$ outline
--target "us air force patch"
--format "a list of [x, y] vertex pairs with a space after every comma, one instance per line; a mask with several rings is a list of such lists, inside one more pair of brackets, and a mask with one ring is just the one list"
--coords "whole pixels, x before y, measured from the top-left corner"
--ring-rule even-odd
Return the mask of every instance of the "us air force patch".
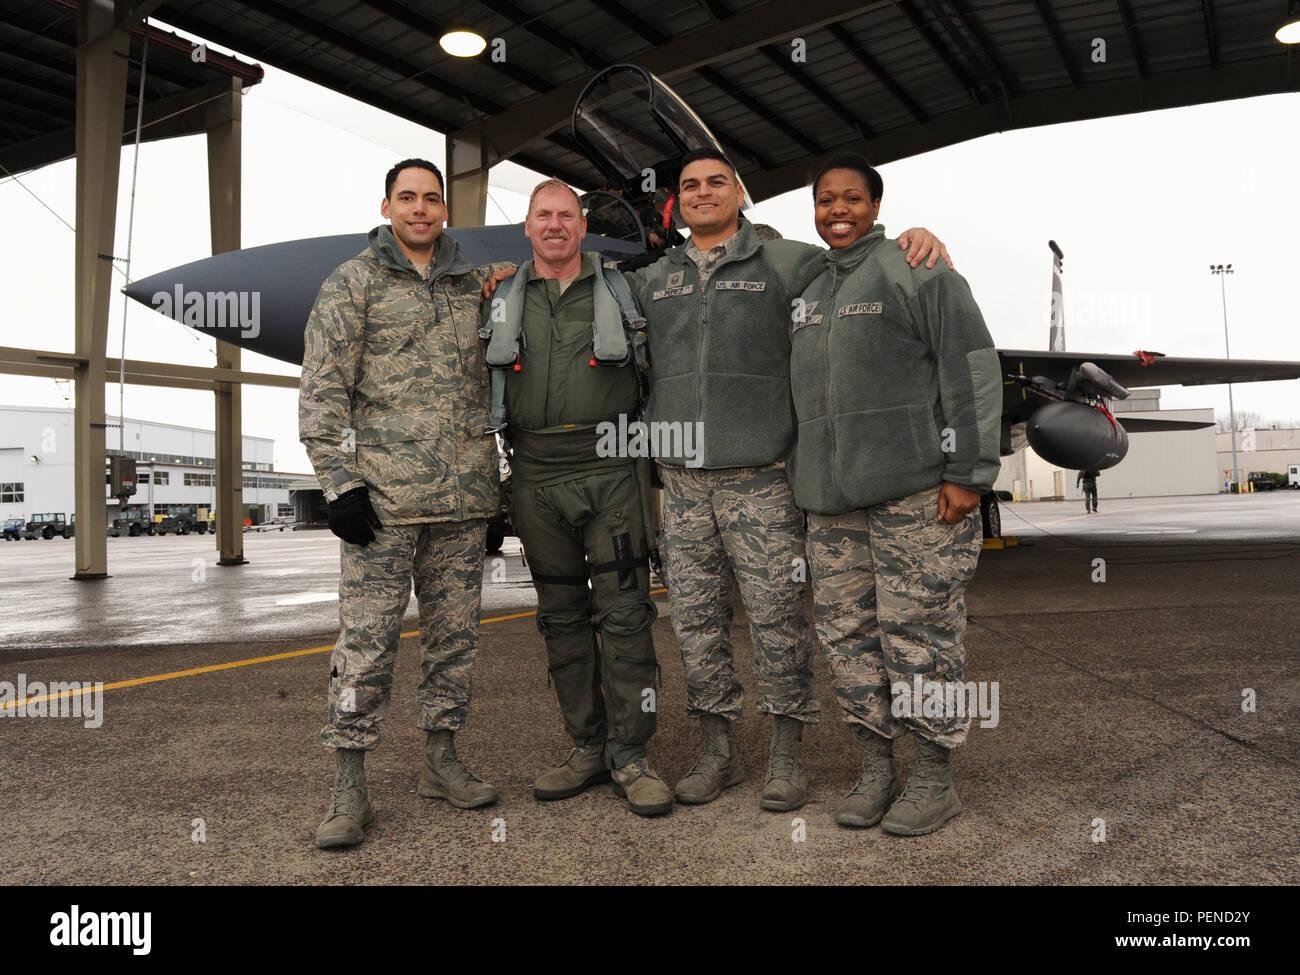
[[859, 303], [847, 305], [839, 309], [838, 316], [840, 318], [857, 315], [877, 315], [882, 314], [882, 302], [871, 302], [869, 303]]
[[766, 282], [762, 281], [720, 280], [715, 283], [715, 290], [740, 290], [752, 292], [761, 292], [765, 291]]

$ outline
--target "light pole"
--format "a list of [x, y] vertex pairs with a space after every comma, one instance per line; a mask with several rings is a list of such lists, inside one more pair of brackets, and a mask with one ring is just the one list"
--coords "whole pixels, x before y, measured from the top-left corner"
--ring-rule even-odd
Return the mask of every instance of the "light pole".
[[[1211, 273], [1219, 277], [1221, 286], [1221, 293], [1225, 333], [1225, 357], [1230, 358], [1229, 338], [1226, 308], [1226, 287], [1224, 281], [1224, 277], [1233, 273], [1233, 268], [1231, 264], [1210, 265]], [[1240, 492], [1240, 484], [1236, 442], [1235, 410], [1233, 403], [1233, 395], [1232, 384], [1228, 383], [1230, 411], [1230, 435], [1232, 447], [1233, 469], [1232, 483], [1237, 485]]]

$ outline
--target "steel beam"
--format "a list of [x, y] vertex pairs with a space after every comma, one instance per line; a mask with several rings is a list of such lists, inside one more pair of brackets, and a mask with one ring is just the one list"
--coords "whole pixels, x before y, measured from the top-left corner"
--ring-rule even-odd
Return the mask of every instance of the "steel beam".
[[[870, 141], [854, 140], [830, 147], [828, 153], [851, 151], [861, 153], [878, 165], [1003, 131], [1273, 94], [1300, 90], [1300, 74], [1291, 72], [1289, 51], [1268, 59], [1221, 66], [1212, 73], [1200, 68], [1149, 76], [1139, 85], [1129, 78], [1075, 89], [1036, 92], [1008, 99], [1006, 113], [997, 105], [970, 106], [936, 116], [926, 123], [899, 128]], [[758, 200], [806, 185], [825, 157], [812, 156], [765, 171], [746, 175], [747, 186]]]
[[[212, 254], [240, 249], [241, 156], [241, 123], [242, 93], [239, 81], [231, 78], [228, 96], [208, 105], [207, 149]], [[242, 386], [237, 382], [219, 385], [216, 391], [215, 482], [217, 564], [223, 566], [247, 564], [243, 554], [242, 445]], [[216, 340], [217, 368], [239, 371], [242, 351], [236, 346]]]
[[[239, 383], [272, 387], [297, 389], [301, 383], [296, 376], [249, 372], [245, 371], [128, 359], [124, 361], [127, 385], [170, 386], [214, 391], [219, 384]], [[30, 375], [69, 380], [74, 379], [74, 369], [84, 361], [75, 354], [0, 346], [0, 374]], [[121, 370], [121, 359], [110, 357], [105, 360], [107, 382], [115, 382]]]
[[[726, 60], [730, 60], [771, 43], [784, 43], [789, 38], [890, 4], [889, 0], [864, 3], [859, 0], [806, 0], [794, 5], [782, 0], [773, 0], [740, 12], [706, 28], [664, 41], [650, 50], [636, 54], [635, 62], [666, 80]], [[588, 79], [584, 78], [556, 88], [548, 94], [528, 100], [453, 133], [453, 138], [468, 139], [489, 150], [492, 162], [513, 157], [535, 142], [562, 128], [570, 119], [573, 103]]]
[[75, 541], [75, 580], [89, 580], [107, 578], [106, 507], [104, 503], [105, 415], [105, 356], [113, 267], [112, 261], [121, 148], [120, 127], [125, 109], [130, 34], [114, 26], [114, 6], [86, 2], [77, 9], [76, 146], [76, 193], [74, 283], [75, 349], [80, 360], [73, 370], [75, 389], [74, 448], [74, 508], [80, 515]]

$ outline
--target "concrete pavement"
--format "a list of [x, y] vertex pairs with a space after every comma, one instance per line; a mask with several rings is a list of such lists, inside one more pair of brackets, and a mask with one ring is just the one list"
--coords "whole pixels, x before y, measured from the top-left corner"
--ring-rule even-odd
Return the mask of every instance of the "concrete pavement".
[[[171, 549], [191, 538], [110, 539], [110, 581], [65, 585], [54, 542], [0, 544], [0, 578], [7, 604], [0, 679], [105, 681], [102, 727], [69, 717], [0, 717], [0, 823], [8, 883], [561, 883], [1272, 884], [1300, 882], [1294, 802], [1300, 792], [1297, 657], [1300, 550], [1289, 520], [1281, 544], [1253, 528], [1227, 542], [1071, 533], [1025, 539], [1022, 548], [985, 552], [970, 594], [967, 680], [999, 683], [997, 725], [976, 728], [953, 762], [964, 812], [932, 837], [904, 839], [836, 827], [832, 807], [855, 779], [859, 760], [818, 659], [818, 690], [826, 718], [805, 736], [813, 801], [793, 814], [770, 814], [757, 807], [766, 767], [767, 720], [749, 710], [737, 729], [749, 776], [716, 802], [647, 821], [632, 815], [606, 784], [568, 801], [540, 804], [531, 799], [531, 781], [568, 752], [538, 636], [520, 589], [519, 555], [507, 556], [507, 582], [490, 582], [469, 727], [458, 738], [461, 753], [503, 796], [498, 806], [464, 812], [414, 794], [424, 736], [414, 729], [417, 641], [402, 640], [397, 684], [383, 742], [366, 766], [379, 817], [358, 849], [321, 852], [311, 844], [332, 784], [332, 756], [318, 745], [336, 606], [326, 601], [280, 604], [287, 595], [332, 590], [329, 537], [250, 536], [249, 565], [229, 574], [208, 565], [204, 582], [190, 581], [190, 559], [211, 559], [210, 549]], [[662, 595], [656, 633], [663, 673], [652, 761], [670, 783], [691, 767], [698, 745], [696, 727], [685, 718], [681, 664]], [[752, 646], [740, 612], [734, 636], [741, 676], [752, 693]], [[51, 602], [23, 620], [14, 593]], [[126, 558], [113, 559], [114, 543], [153, 545]], [[904, 774], [913, 762], [911, 745], [900, 746]], [[182, 607], [168, 604], [179, 592], [195, 595]], [[132, 607], [144, 607], [148, 623], [132, 621]], [[1049, 506], [1024, 506], [1039, 521]], [[1101, 558], [1106, 581], [1093, 582]]]

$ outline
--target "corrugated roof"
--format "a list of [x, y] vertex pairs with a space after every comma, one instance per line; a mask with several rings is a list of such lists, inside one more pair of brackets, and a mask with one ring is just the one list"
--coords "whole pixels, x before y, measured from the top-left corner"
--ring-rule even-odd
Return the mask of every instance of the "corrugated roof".
[[[599, 184], [599, 175], [572, 143], [554, 91], [581, 84], [602, 66], [621, 61], [645, 64], [671, 84], [734, 154], [751, 189], [759, 198], [800, 185], [819, 154], [851, 147], [879, 163], [1001, 130], [1298, 89], [1295, 51], [1276, 42], [1272, 34], [1287, 14], [1288, 0], [1020, 0], [902, 0], [862, 4], [837, 0], [674, 0], [636, 5], [620, 0], [458, 0], [453, 3], [409, 0], [165, 0], [151, 17], [447, 134], [478, 124], [495, 137], [492, 119], [528, 137], [514, 159], [585, 188]], [[5, 111], [0, 152], [56, 124], [70, 125], [75, 0], [0, 1], [0, 101]], [[505, 61], [493, 61], [494, 45], [475, 59], [456, 59], [442, 53], [436, 39], [457, 21], [504, 43]], [[156, 93], [197, 80], [196, 72], [160, 57]], [[805, 60], [792, 59], [794, 39], [804, 41]]]

